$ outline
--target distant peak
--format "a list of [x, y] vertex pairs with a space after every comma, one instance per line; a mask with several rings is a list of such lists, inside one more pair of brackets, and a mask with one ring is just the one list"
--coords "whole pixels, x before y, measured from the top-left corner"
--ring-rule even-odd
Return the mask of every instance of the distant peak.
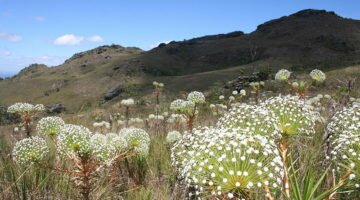
[[331, 11], [322, 10], [312, 9], [305, 9], [291, 15], [291, 16], [302, 17], [309, 17], [314, 16], [325, 15], [323, 16], [328, 15], [337, 16], [335, 12]]
[[[319, 17], [319, 16], [322, 18], [332, 18], [336, 17], [337, 18], [342, 18], [335, 13], [336, 12], [323, 10], [310, 9], [306, 9], [295, 13], [288, 16], [280, 17], [281, 18], [271, 20], [259, 25], [257, 28], [257, 30], [261, 30], [268, 29], [275, 25], [279, 24], [282, 22], [289, 22], [292, 20], [297, 19], [316, 20], [320, 21], [319, 20], [323, 21], [325, 19], [320, 19]], [[318, 18], [319, 18], [319, 19], [315, 19]]]
[[70, 58], [65, 61], [65, 63], [72, 61], [87, 55], [92, 55], [96, 54], [99, 55], [106, 54], [110, 52], [115, 53], [127, 53], [129, 54], [134, 53], [138, 53], [143, 51], [142, 49], [135, 47], [124, 47], [120, 45], [114, 44], [110, 45], [105, 45], [97, 47], [93, 49], [82, 52], [77, 53], [75, 54]]
[[35, 63], [33, 64], [32, 64], [27, 67], [26, 67], [19, 72], [18, 75], [23, 75], [31, 73], [35, 73], [48, 68], [48, 66], [44, 64], [39, 64]]

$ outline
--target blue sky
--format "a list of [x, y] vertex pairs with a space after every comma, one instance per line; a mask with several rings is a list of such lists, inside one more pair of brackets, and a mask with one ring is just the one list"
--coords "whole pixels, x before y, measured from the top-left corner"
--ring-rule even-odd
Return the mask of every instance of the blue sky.
[[344, 17], [360, 19], [360, 0], [152, 0], [129, 0], [125, 1], [115, 0], [26, 0], [0, 0], [0, 76], [11, 75], [32, 63], [44, 63], [50, 66], [58, 65], [75, 53], [90, 49], [100, 45], [116, 43], [125, 46], [136, 46], [146, 50], [150, 49], [160, 43], [175, 40], [181, 40], [205, 35], [223, 33], [239, 30], [246, 32], [251, 32], [255, 30], [256, 26], [268, 20], [291, 14], [300, 10], [310, 8], [331, 10]]

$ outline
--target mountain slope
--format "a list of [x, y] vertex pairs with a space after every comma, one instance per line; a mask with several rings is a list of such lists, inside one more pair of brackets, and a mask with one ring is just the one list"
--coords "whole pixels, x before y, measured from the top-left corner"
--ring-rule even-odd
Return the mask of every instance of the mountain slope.
[[319, 68], [326, 71], [347, 66], [355, 66], [354, 70], [359, 69], [360, 57], [360, 21], [341, 17], [332, 12], [317, 10], [303, 10], [295, 14], [270, 21], [258, 26], [257, 30], [248, 34], [238, 31], [226, 34], [207, 36], [161, 45], [147, 52], [133, 47], [123, 47], [118, 45], [104, 46], [76, 54], [59, 66], [50, 68], [44, 65], [35, 64], [24, 69], [11, 79], [0, 81], [0, 104], [8, 105], [17, 101], [48, 104], [61, 103], [65, 105], [69, 111], [74, 111], [103, 103], [105, 93], [120, 86], [124, 89], [123, 93], [113, 101], [130, 96], [136, 95], [140, 98], [145, 93], [150, 91], [152, 81], [157, 80], [165, 82], [171, 91], [198, 89], [205, 89], [216, 82], [225, 82], [233, 79], [242, 72], [246, 75], [265, 69], [275, 72], [280, 68], [288, 68], [301, 71], [315, 68]]
[[240, 32], [197, 38], [180, 42], [171, 42], [166, 45], [163, 44], [156, 48], [144, 54], [142, 60], [145, 71], [154, 75], [181, 75], [226, 68], [238, 65], [247, 64], [257, 61], [261, 61], [292, 66], [299, 69], [316, 66], [324, 69], [334, 67], [358, 63], [360, 60], [360, 20], [345, 19], [332, 12], [317, 10], [304, 10], [289, 16], [267, 22], [258, 26], [257, 30], [249, 34], [244, 34]]

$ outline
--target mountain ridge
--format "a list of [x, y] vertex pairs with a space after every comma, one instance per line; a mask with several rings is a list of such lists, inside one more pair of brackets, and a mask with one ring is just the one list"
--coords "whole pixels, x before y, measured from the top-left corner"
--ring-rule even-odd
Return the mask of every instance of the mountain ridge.
[[[178, 90], [186, 89], [185, 85], [192, 81], [199, 81], [199, 84], [193, 83], [203, 89], [217, 81], [228, 81], [234, 78], [238, 69], [247, 74], [265, 69], [274, 73], [280, 68], [287, 68], [293, 71], [307, 71], [314, 68], [318, 68], [326, 71], [360, 64], [360, 21], [341, 17], [330, 11], [306, 9], [295, 13], [291, 15], [272, 20], [259, 25], [253, 32], [249, 33], [238, 31], [222, 34], [204, 36], [181, 41], [173, 41], [167, 44], [161, 44], [147, 52], [135, 47], [123, 47], [119, 45], [106, 45], [75, 54], [61, 65], [54, 67], [48, 67], [40, 64], [32, 65], [10, 79], [0, 81], [0, 104], [8, 104], [15, 101], [21, 101], [47, 103], [61, 103], [75, 110], [85, 104], [99, 104], [103, 99], [104, 94], [120, 85], [125, 90], [118, 98], [127, 97], [135, 92], [131, 91], [149, 91], [151, 82], [155, 80], [162, 80]], [[171, 84], [172, 80], [176, 80], [176, 84]]]

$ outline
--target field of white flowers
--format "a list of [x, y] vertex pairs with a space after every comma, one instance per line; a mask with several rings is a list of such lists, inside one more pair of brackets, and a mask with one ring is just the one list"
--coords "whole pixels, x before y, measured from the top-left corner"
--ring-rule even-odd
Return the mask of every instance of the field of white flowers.
[[185, 99], [175, 99], [170, 102], [163, 102], [162, 96], [166, 87], [163, 83], [153, 82], [154, 90], [154, 104], [150, 106], [153, 111], [144, 118], [140, 118], [135, 111], [138, 104], [135, 98], [121, 100], [118, 112], [109, 114], [111, 120], [96, 120], [86, 127], [89, 122], [73, 121], [56, 116], [48, 116], [44, 113], [45, 107], [41, 104], [16, 103], [8, 107], [7, 111], [18, 118], [19, 124], [0, 127], [0, 199], [7, 199], [160, 199], [259, 199], [274, 200], [278, 199], [307, 200], [360, 199], [360, 99], [350, 96], [350, 89], [337, 96], [310, 93], [309, 88], [323, 87], [326, 83], [326, 76], [322, 71], [314, 69], [306, 78], [295, 80], [290, 71], [282, 69], [275, 76], [275, 80], [289, 89], [281, 94], [267, 93], [264, 88], [266, 82], [252, 82], [248, 88], [225, 95], [220, 95], [216, 101], [210, 103], [203, 93], [198, 91], [190, 92]]

